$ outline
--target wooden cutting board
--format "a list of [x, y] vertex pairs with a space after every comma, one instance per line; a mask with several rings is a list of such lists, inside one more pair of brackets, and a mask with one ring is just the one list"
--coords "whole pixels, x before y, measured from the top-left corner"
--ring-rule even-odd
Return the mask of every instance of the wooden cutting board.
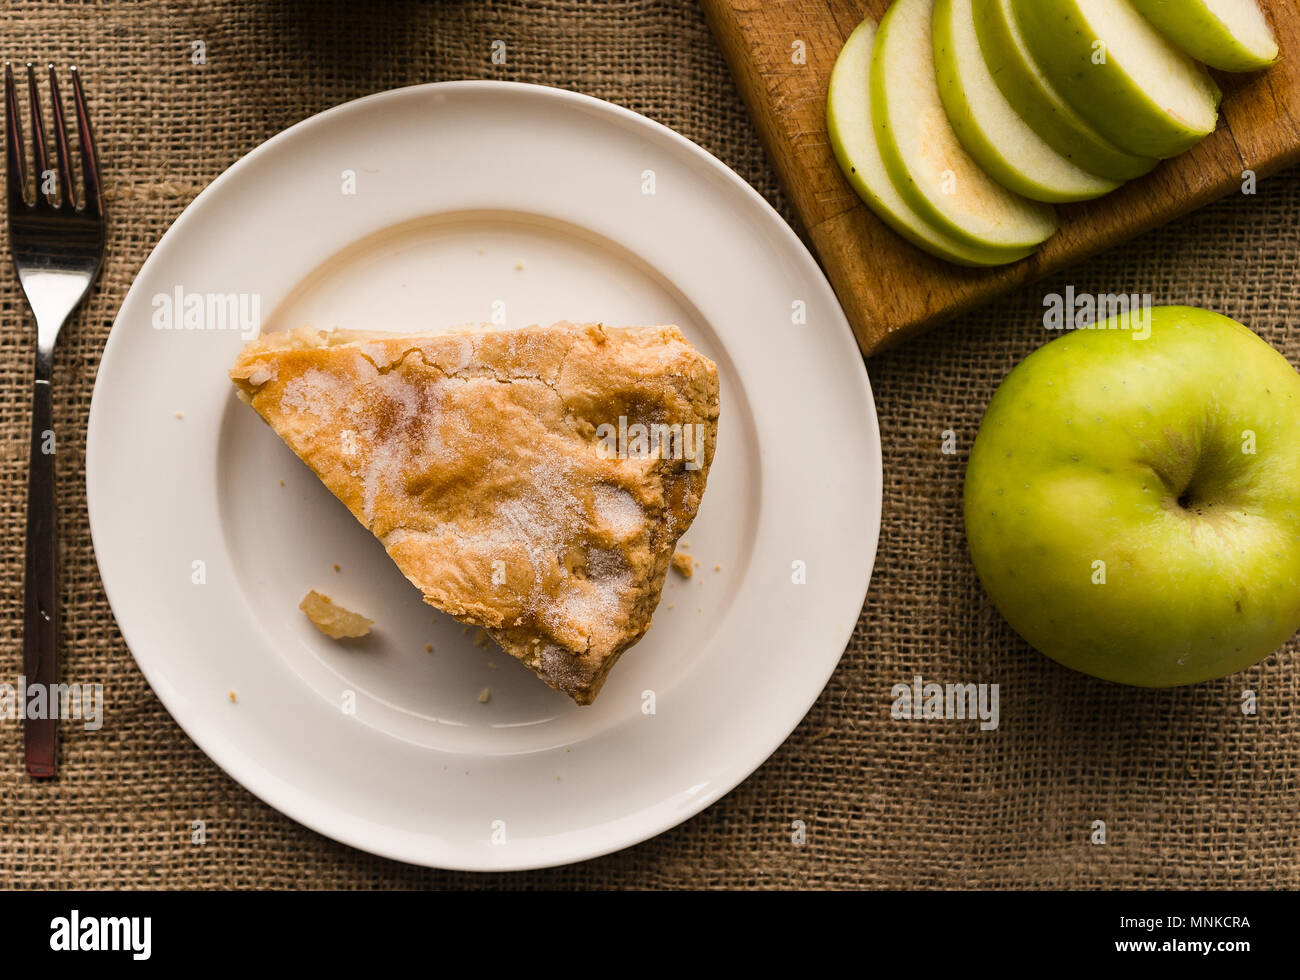
[[1058, 207], [1062, 228], [1035, 257], [995, 270], [968, 270], [931, 257], [895, 234], [862, 203], [842, 177], [829, 145], [824, 112], [828, 79], [842, 43], [865, 15], [881, 18], [891, 0], [702, 0], [703, 7], [802, 225], [844, 307], [862, 349], [868, 356], [909, 336], [1230, 193], [1242, 193], [1245, 170], [1262, 178], [1300, 160], [1300, 9], [1294, 0], [1260, 0], [1271, 16], [1283, 54], [1282, 62], [1265, 72], [1243, 75], [1216, 74], [1225, 95], [1218, 130], [1186, 155], [1161, 164], [1152, 173], [1097, 201]]

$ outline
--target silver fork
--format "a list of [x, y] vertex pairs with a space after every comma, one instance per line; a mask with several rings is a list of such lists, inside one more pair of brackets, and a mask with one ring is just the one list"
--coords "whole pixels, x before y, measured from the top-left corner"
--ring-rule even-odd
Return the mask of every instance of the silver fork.
[[79, 73], [71, 68], [84, 189], [78, 207], [56, 71], [48, 66], [56, 147], [56, 169], [50, 169], [35, 73], [30, 62], [27, 69], [35, 173], [33, 198], [29, 204], [23, 135], [11, 66], [5, 63], [5, 85], [9, 245], [22, 288], [37, 325], [27, 516], [23, 660], [27, 686], [43, 685], [47, 718], [24, 720], [26, 770], [33, 777], [53, 777], [56, 771], [58, 694], [56, 528], [55, 495], [55, 447], [51, 388], [54, 345], [60, 330], [90, 288], [102, 264], [105, 244], [105, 221], [98, 164]]

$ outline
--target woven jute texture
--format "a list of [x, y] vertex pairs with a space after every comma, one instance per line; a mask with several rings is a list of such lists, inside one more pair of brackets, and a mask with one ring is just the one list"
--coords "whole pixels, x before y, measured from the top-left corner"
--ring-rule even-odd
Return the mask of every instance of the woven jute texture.
[[[22, 775], [20, 724], [0, 726], [0, 884], [12, 887], [357, 888], [396, 887], [612, 888], [929, 887], [1299, 887], [1300, 669], [1295, 642], [1245, 674], [1189, 689], [1145, 692], [1094, 681], [1056, 666], [1018, 640], [981, 593], [965, 552], [960, 505], [964, 460], [990, 395], [1013, 364], [1045, 341], [1041, 304], [1045, 291], [1150, 292], [1156, 301], [1205, 305], [1246, 322], [1299, 364], [1300, 174], [1285, 174], [1213, 207], [873, 361], [869, 368], [880, 411], [885, 458], [884, 519], [874, 581], [854, 637], [823, 695], [783, 748], [728, 797], [686, 824], [625, 852], [571, 867], [517, 875], [456, 875], [383, 861], [320, 837], [268, 808], [219, 770], [180, 730], [146, 684], [119, 636], [97, 574], [86, 515], [83, 444], [97, 361], [127, 287], [161, 234], [203, 187], [258, 143], [303, 117], [358, 96], [415, 82], [482, 77], [544, 82], [615, 101], [663, 122], [715, 153], [783, 210], [785, 204], [699, 9], [689, 0], [351, 3], [344, 0], [212, 0], [200, 3], [9, 3], [0, 8], [0, 49], [9, 60], [81, 65], [88, 79], [113, 213], [107, 263], [94, 295], [60, 340], [56, 363], [64, 676], [101, 680], [111, 694], [101, 732], [65, 724], [59, 780], [36, 784]], [[15, 280], [0, 273], [0, 612], [6, 680], [21, 672], [21, 595], [32, 329]], [[999, 683], [1002, 724], [991, 733], [967, 722], [893, 720], [890, 687], [920, 674], [927, 680]], [[508, 40], [508, 65], [491, 65], [490, 43]], [[1245, 716], [1240, 707], [1244, 690], [1257, 692], [1258, 714]], [[191, 821], [206, 821], [206, 844], [191, 843]], [[945, 429], [956, 433], [958, 453], [941, 453]], [[1097, 820], [1106, 822], [1106, 844], [1090, 842]], [[792, 843], [793, 822], [804, 821], [806, 844]], [[205, 45], [206, 65], [193, 65], [194, 41]]]

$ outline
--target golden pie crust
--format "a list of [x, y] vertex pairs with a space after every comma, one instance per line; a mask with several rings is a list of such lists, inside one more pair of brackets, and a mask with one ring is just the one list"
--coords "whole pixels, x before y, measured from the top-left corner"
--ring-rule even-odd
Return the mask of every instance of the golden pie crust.
[[591, 704], [619, 655], [646, 633], [677, 543], [696, 515], [714, 454], [719, 406], [717, 367], [688, 343], [675, 326], [623, 327], [564, 323], [519, 329], [470, 328], [424, 336], [304, 328], [261, 336], [243, 348], [230, 375], [241, 395], [374, 535], [428, 603], [465, 623], [483, 627], [505, 650], [580, 704]]

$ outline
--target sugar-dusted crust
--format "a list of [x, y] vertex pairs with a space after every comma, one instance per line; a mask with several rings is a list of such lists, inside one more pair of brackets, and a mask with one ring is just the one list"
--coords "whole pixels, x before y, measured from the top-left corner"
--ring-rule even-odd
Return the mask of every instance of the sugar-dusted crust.
[[[474, 329], [424, 336], [301, 329], [257, 338], [243, 349], [230, 375], [244, 397], [383, 545], [429, 603], [466, 623], [483, 626], [502, 647], [582, 705], [592, 702], [617, 658], [646, 632], [677, 541], [696, 515], [714, 453], [719, 407], [717, 369], [671, 326], [610, 328], [597, 324], [559, 324], [514, 330]], [[610, 436], [620, 421], [634, 435], [636, 424], [667, 426], [699, 436], [641, 456], [636, 443]], [[627, 456], [609, 453], [610, 447], [633, 450]]]

